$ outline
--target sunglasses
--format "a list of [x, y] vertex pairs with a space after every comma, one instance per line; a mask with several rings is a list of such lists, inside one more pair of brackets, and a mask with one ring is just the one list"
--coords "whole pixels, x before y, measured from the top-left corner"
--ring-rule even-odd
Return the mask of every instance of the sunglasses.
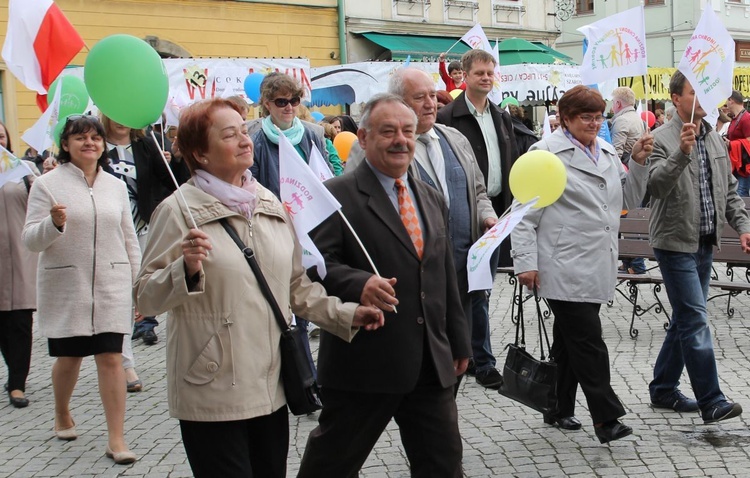
[[280, 108], [284, 108], [290, 104], [294, 107], [298, 106], [302, 99], [297, 96], [290, 99], [283, 98], [279, 98], [272, 100], [276, 107]]
[[86, 117], [87, 118], [96, 118], [98, 122], [98, 120], [95, 116], [86, 114], [71, 114], [73, 115], [68, 115], [65, 119], [65, 125], [67, 126], [68, 123], [73, 122]]

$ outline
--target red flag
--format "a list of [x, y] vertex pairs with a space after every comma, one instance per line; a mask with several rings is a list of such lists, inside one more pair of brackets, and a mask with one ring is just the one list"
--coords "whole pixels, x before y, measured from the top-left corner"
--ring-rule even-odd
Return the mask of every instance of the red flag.
[[46, 94], [49, 87], [66, 66], [85, 45], [83, 40], [70, 22], [52, 0], [9, 0], [9, 10], [8, 29], [2, 52], [2, 56], [11, 72], [28, 88], [38, 92], [37, 102], [43, 112], [47, 106]]

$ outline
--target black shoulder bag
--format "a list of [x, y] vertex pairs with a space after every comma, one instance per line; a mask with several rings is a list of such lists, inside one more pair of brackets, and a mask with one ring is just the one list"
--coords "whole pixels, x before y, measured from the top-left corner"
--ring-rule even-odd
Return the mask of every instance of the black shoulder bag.
[[220, 219], [221, 224], [243, 253], [249, 265], [256, 277], [261, 290], [272, 309], [276, 320], [282, 331], [280, 343], [281, 361], [281, 374], [288, 407], [294, 415], [306, 415], [322, 408], [318, 386], [314, 378], [314, 374], [304, 349], [304, 335], [306, 331], [296, 326], [288, 326], [278, 304], [254, 256], [253, 250], [244, 244], [233, 227], [224, 219]]
[[534, 293], [540, 339], [541, 358], [537, 359], [526, 351], [523, 306], [519, 307], [519, 318], [516, 327], [515, 343], [507, 345], [508, 351], [503, 371], [503, 383], [500, 388], [499, 393], [546, 415], [554, 415], [557, 409], [557, 366], [551, 356], [546, 359], [544, 351], [545, 341], [549, 353], [551, 348], [543, 320], [536, 289]]

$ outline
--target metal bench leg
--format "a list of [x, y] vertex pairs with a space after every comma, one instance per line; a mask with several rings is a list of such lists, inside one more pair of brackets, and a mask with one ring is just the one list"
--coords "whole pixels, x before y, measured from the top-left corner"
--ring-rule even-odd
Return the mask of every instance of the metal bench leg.
[[630, 302], [633, 304], [632, 311], [631, 321], [629, 333], [631, 338], [635, 339], [639, 334], [639, 332], [634, 326], [635, 319], [637, 315], [638, 286], [631, 282], [628, 286], [630, 294]]

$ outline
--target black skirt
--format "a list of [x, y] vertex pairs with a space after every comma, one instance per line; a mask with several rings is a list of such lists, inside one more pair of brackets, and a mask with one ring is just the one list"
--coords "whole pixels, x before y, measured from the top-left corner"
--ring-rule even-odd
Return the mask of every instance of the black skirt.
[[48, 338], [48, 344], [49, 354], [53, 357], [83, 357], [107, 353], [122, 353], [122, 349], [124, 334], [120, 333], [101, 333], [91, 336], [79, 336], [60, 338]]

